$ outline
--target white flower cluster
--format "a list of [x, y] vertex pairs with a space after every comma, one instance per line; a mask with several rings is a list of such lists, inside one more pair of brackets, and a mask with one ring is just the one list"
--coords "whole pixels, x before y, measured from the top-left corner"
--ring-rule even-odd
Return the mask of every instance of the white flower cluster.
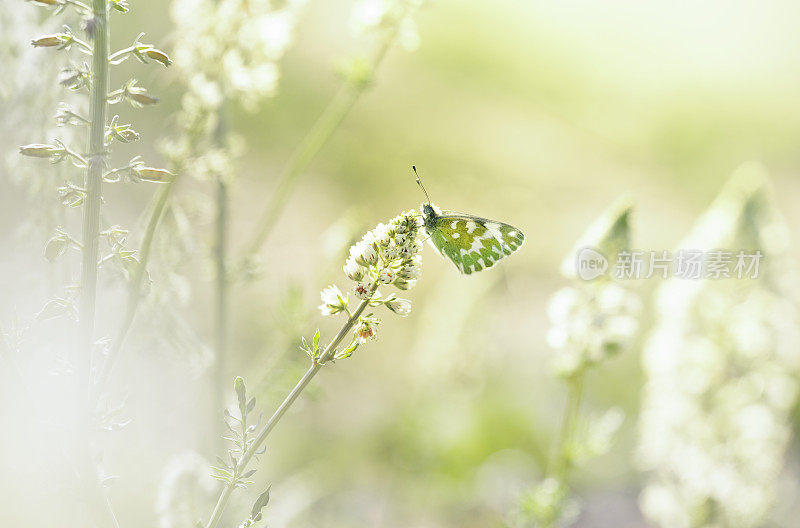
[[693, 526], [760, 526], [774, 501], [776, 481], [783, 465], [783, 454], [791, 435], [789, 416], [798, 395], [797, 377], [800, 372], [800, 338], [796, 328], [797, 312], [792, 304], [771, 293], [756, 289], [745, 295], [715, 291], [719, 284], [701, 292], [683, 308], [693, 319], [663, 315], [645, 350], [644, 363], [647, 379], [640, 423], [640, 461], [643, 468], [652, 472], [641, 498], [643, 512], [659, 526], [674, 528]]
[[368, 33], [374, 31], [390, 30], [396, 28], [398, 41], [402, 47], [408, 51], [414, 51], [419, 45], [419, 35], [415, 23], [409, 15], [423, 4], [423, 0], [360, 0], [354, 8], [351, 20], [351, 25], [356, 33]]
[[224, 98], [239, 100], [247, 108], [252, 108], [263, 98], [272, 94], [276, 88], [279, 72], [276, 63], [283, 55], [291, 40], [299, 9], [304, 4], [304, 0], [286, 0], [279, 2], [271, 0], [177, 0], [173, 3], [172, 15], [177, 27], [177, 35], [173, 57], [175, 65], [190, 79], [189, 88], [197, 103], [216, 108]]
[[792, 276], [781, 249], [768, 241], [777, 233], [787, 232], [782, 222], [764, 221], [764, 204], [770, 203], [764, 192], [748, 180], [745, 186], [732, 184], [690, 234], [692, 247], [716, 248], [751, 240], [754, 233], [766, 256], [766, 273], [756, 281], [666, 281], [657, 292], [657, 321], [644, 352], [643, 363], [646, 379], [640, 419], [639, 463], [649, 476], [640, 500], [643, 513], [656, 526], [672, 528], [724, 526], [749, 527], [764, 526], [774, 503], [785, 452], [792, 433], [791, 414], [798, 397], [800, 369], [800, 338], [796, 298], [789, 298], [795, 291], [785, 279]]
[[553, 324], [548, 334], [548, 342], [558, 353], [555, 360], [556, 371], [561, 375], [567, 377], [589, 365], [594, 364], [622, 350], [629, 345], [637, 330], [637, 316], [640, 310], [640, 302], [637, 296], [616, 283], [608, 282], [598, 282], [563, 288], [554, 294], [548, 308], [548, 314]]
[[[371, 306], [383, 305], [398, 315], [405, 316], [411, 312], [411, 302], [392, 293], [383, 298], [377, 288], [381, 285], [392, 285], [401, 290], [408, 290], [414, 286], [421, 274], [422, 225], [420, 215], [415, 211], [409, 211], [399, 215], [386, 224], [379, 224], [350, 249], [350, 254], [343, 268], [344, 273], [355, 283], [351, 291], [357, 298]], [[331, 315], [344, 312], [350, 317], [349, 302], [349, 294], [344, 294], [337, 286], [333, 285], [321, 291], [322, 304], [318, 307], [323, 315]], [[371, 315], [361, 316], [354, 334], [356, 341], [362, 343], [367, 339], [376, 335], [376, 327], [379, 321]]]
[[422, 230], [421, 219], [417, 211], [409, 211], [394, 218], [387, 224], [379, 224], [350, 249], [350, 255], [343, 268], [346, 275], [352, 280], [358, 283], [354, 289], [356, 296], [363, 300], [371, 298], [370, 293], [376, 284], [391, 284], [404, 291], [414, 286], [421, 273], [421, 255], [422, 245], [421, 236]]

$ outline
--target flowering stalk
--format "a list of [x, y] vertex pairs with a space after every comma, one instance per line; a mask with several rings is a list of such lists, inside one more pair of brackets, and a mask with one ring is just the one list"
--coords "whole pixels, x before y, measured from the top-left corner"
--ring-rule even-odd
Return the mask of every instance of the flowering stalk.
[[[577, 512], [577, 507], [570, 499], [570, 473], [575, 467], [589, 458], [600, 455], [609, 449], [614, 435], [623, 420], [622, 413], [616, 409], [608, 410], [600, 419], [592, 420], [583, 416], [581, 411], [586, 377], [589, 370], [628, 347], [636, 328], [635, 315], [638, 311], [638, 299], [605, 276], [590, 282], [576, 280], [574, 286], [564, 288], [553, 295], [548, 312], [553, 324], [548, 336], [548, 342], [557, 352], [554, 364], [557, 375], [565, 381], [567, 391], [563, 417], [550, 462], [543, 480], [521, 497], [520, 508], [511, 524], [515, 526], [533, 526], [551, 528], [564, 524]], [[583, 248], [591, 247], [610, 257], [629, 246], [629, 218], [631, 206], [622, 200], [592, 224], [567, 258], [562, 271], [569, 277], [575, 279], [575, 253]]]
[[97, 276], [97, 267], [99, 247], [99, 231], [103, 170], [104, 166], [107, 101], [109, 78], [108, 50], [109, 46], [108, 9], [106, 0], [93, 0], [93, 12], [92, 81], [90, 106], [89, 151], [86, 176], [82, 238], [83, 242], [80, 290], [80, 340], [76, 361], [79, 365], [77, 379], [79, 394], [88, 390], [96, 304]]
[[229, 303], [228, 299], [229, 283], [227, 272], [228, 196], [228, 184], [224, 175], [219, 175], [216, 182], [216, 206], [214, 254], [215, 274], [215, 351], [215, 360], [213, 382], [213, 387], [217, 408], [224, 407], [224, 381], [227, 375], [227, 350], [229, 315]]
[[755, 165], [745, 165], [735, 173], [706, 212], [701, 216], [678, 247], [704, 249], [744, 247], [764, 252], [765, 260], [757, 280], [697, 280], [667, 279], [655, 293], [656, 319], [642, 357], [645, 379], [639, 423], [638, 466], [646, 474], [639, 508], [651, 526], [670, 528], [726, 526], [749, 527], [770, 526], [775, 505], [791, 492], [779, 493], [786, 453], [791, 444], [800, 386], [797, 267], [792, 256], [789, 227], [776, 208], [776, 202], [765, 170]]
[[582, 369], [572, 377], [567, 380], [567, 392], [564, 415], [560, 432], [554, 451], [554, 457], [549, 472], [555, 480], [562, 483], [566, 480], [571, 465], [571, 458], [569, 454], [570, 446], [575, 442], [576, 430], [579, 418], [586, 370]]
[[[349, 307], [349, 294], [344, 294], [335, 286], [327, 287], [321, 294], [323, 304], [319, 307], [323, 315], [346, 314], [347, 319], [337, 334], [322, 351], [319, 347], [320, 335], [318, 330], [310, 344], [303, 338], [302, 348], [310, 357], [312, 364], [252, 441], [248, 439], [246, 430], [242, 431], [237, 449], [240, 454], [231, 465], [214, 469], [226, 483], [205, 528], [216, 528], [233, 491], [255, 470], [247, 470], [249, 463], [262, 447], [269, 434], [323, 366], [334, 361], [350, 357], [357, 348], [371, 338], [375, 338], [378, 321], [372, 314], [363, 315], [367, 307], [382, 305], [401, 316], [410, 313], [410, 301], [398, 299], [393, 294], [383, 298], [377, 290], [380, 285], [393, 285], [399, 289], [406, 290], [414, 286], [420, 274], [421, 257], [418, 252], [422, 249], [421, 235], [422, 231], [419, 215], [412, 210], [391, 220], [388, 225], [380, 224], [364, 236], [361, 241], [352, 247], [344, 269], [345, 274], [356, 283], [352, 291], [361, 301], [352, 312]], [[242, 424], [250, 406], [244, 397], [240, 395], [241, 418]], [[341, 351], [338, 346], [349, 336], [349, 344]], [[237, 393], [244, 392], [237, 387]]]
[[[86, 482], [97, 524], [117, 526], [116, 518], [98, 476], [99, 472], [92, 434], [96, 430], [115, 430], [125, 424], [111, 423], [112, 415], [98, 408], [97, 379], [92, 380], [92, 354], [96, 347], [95, 325], [99, 266], [109, 262], [117, 263], [126, 278], [136, 277], [144, 273], [132, 251], [124, 247], [127, 231], [115, 225], [101, 230], [102, 183], [119, 181], [126, 174], [131, 181], [167, 181], [171, 175], [163, 169], [148, 167], [136, 157], [123, 168], [106, 170], [111, 144], [115, 141], [126, 143], [138, 140], [140, 135], [128, 124], [120, 124], [118, 115], [108, 120], [108, 105], [125, 100], [135, 107], [153, 103], [155, 99], [132, 80], [123, 89], [109, 92], [110, 65], [109, 54], [109, 9], [126, 12], [129, 6], [125, 0], [93, 0], [91, 6], [76, 1], [57, 0], [38, 4], [55, 8], [56, 15], [70, 6], [75, 8], [82, 19], [88, 39], [88, 43], [76, 37], [67, 25], [62, 33], [46, 35], [33, 39], [31, 43], [35, 48], [48, 48], [68, 51], [74, 46], [79, 53], [91, 56], [91, 66], [85, 62], [62, 71], [60, 85], [75, 91], [87, 90], [89, 95], [89, 117], [83, 117], [62, 103], [56, 118], [59, 124], [87, 128], [87, 144], [77, 152], [58, 139], [51, 144], [36, 144], [20, 147], [20, 154], [30, 157], [47, 158], [54, 164], [68, 159], [75, 166], [85, 170], [82, 185], [67, 180], [59, 190], [63, 203], [69, 207], [83, 207], [81, 243], [60, 228], [45, 246], [45, 257], [52, 262], [62, 255], [69, 246], [77, 248], [82, 256], [79, 289], [79, 306], [75, 311], [71, 299], [52, 299], [36, 317], [45, 318], [77, 313], [79, 321], [78, 334], [74, 344], [76, 422], [73, 428], [72, 459], [81, 478]], [[110, 253], [100, 256], [100, 238], [109, 242]], [[166, 54], [150, 46], [145, 52], [151, 59], [153, 53], [165, 58]], [[106, 371], [110, 365], [104, 364], [101, 368]], [[140, 277], [134, 283], [141, 284]]]
[[213, 298], [213, 346], [215, 359], [210, 378], [216, 406], [222, 407], [224, 400], [224, 381], [227, 377], [229, 310], [228, 232], [230, 211], [229, 196], [237, 171], [234, 166], [238, 153], [232, 140], [234, 128], [227, 115], [229, 108], [240, 106], [249, 111], [256, 110], [258, 102], [274, 94], [278, 78], [278, 62], [288, 46], [296, 17], [304, 2], [300, 0], [273, 2], [266, 0], [175, 0], [172, 7], [176, 31], [175, 63], [186, 86], [178, 121], [181, 125], [180, 136], [166, 150], [175, 164], [196, 178], [210, 183], [214, 210], [212, 246], [208, 251], [214, 267]]

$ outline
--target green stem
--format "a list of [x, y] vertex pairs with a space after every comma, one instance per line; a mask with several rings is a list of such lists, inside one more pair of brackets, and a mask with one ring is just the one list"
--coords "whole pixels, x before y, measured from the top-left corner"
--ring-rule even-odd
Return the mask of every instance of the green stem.
[[[109, 33], [107, 13], [107, 6], [105, 0], [93, 0], [95, 23], [94, 27], [92, 72], [93, 80], [90, 97], [91, 124], [89, 128], [89, 143], [86, 178], [82, 237], [83, 247], [80, 289], [80, 335], [76, 361], [79, 394], [88, 395], [96, 306], [97, 272], [100, 215], [105, 147], [104, 143], [109, 77], [107, 58], [108, 54], [108, 37]], [[85, 411], [87, 397], [80, 397], [81, 404]]]
[[567, 478], [572, 465], [572, 455], [570, 451], [574, 441], [583, 393], [585, 371], [578, 371], [569, 382], [565, 411], [553, 462], [551, 476], [563, 484]]
[[[258, 434], [253, 442], [237, 462], [237, 474], [244, 472], [252, 458], [262, 445], [270, 433], [318, 372], [325, 362], [332, 359], [336, 349], [342, 340], [351, 330], [358, 321], [361, 314], [370, 303], [365, 299], [358, 306], [352, 315], [325, 349], [319, 360], [310, 367], [291, 391]], [[210, 518], [205, 528], [215, 528], [218, 523], [235, 487], [235, 483], [227, 483], [221, 493]]]
[[142, 288], [144, 280], [147, 275], [147, 269], [155, 233], [178, 176], [161, 186], [157, 194], [150, 213], [149, 218], [139, 251], [139, 262], [131, 279], [129, 286], [125, 312], [114, 339], [111, 343], [107, 358], [100, 373], [94, 390], [95, 398], [103, 393], [104, 388], [121, 353], [126, 338], [134, 320], [142, 295]]
[[[215, 271], [215, 285], [214, 344], [215, 364], [211, 371], [212, 392], [214, 399], [214, 408], [221, 409], [225, 407], [225, 380], [227, 375], [229, 308], [228, 296], [229, 284], [227, 265], [228, 261], [229, 183], [227, 171], [222, 171], [216, 175], [215, 201], [216, 209], [213, 256]], [[216, 145], [223, 149], [227, 148], [228, 117], [227, 112], [227, 106], [224, 102], [217, 112], [217, 125], [214, 131], [213, 140]], [[223, 442], [220, 437], [217, 442]]]
[[[293, 191], [299, 177], [321, 149], [332, 136], [359, 98], [370, 84], [361, 80], [349, 79], [339, 90], [294, 152], [278, 178], [279, 183], [262, 213], [248, 245], [236, 269], [240, 271], [248, 267], [252, 258], [264, 244]], [[406, 16], [410, 16], [410, 12], [399, 17], [394, 25], [386, 32], [368, 61], [368, 70], [371, 74], [379, 67], [397, 37], [401, 23]]]
[[215, 408], [223, 408], [225, 397], [225, 381], [227, 366], [227, 343], [229, 316], [228, 291], [229, 285], [226, 266], [227, 256], [228, 195], [228, 185], [223, 174], [219, 176], [216, 183], [216, 210], [214, 260], [215, 264], [215, 294], [216, 298], [215, 317], [215, 367], [212, 374], [212, 382], [215, 399]]
[[92, 501], [96, 506], [95, 513], [98, 524], [119, 527], [118, 523], [95, 470], [88, 444], [88, 435], [84, 443], [81, 439], [82, 433], [88, 434], [91, 429], [90, 378], [95, 326], [100, 222], [102, 194], [102, 179], [105, 160], [105, 127], [107, 115], [107, 97], [109, 81], [108, 61], [109, 35], [108, 16], [106, 0], [93, 0], [93, 14], [94, 20], [92, 60], [92, 73], [93, 81], [90, 93], [90, 104], [91, 122], [88, 135], [88, 157], [86, 167], [86, 195], [83, 206], [84, 210], [82, 232], [83, 243], [80, 288], [80, 327], [75, 360], [76, 370], [76, 399], [78, 415], [76, 444], [79, 466], [86, 479], [94, 484]]

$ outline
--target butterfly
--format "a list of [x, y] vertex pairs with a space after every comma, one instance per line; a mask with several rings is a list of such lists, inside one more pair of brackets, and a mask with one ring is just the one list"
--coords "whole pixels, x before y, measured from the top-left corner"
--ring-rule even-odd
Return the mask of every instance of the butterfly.
[[[463, 274], [471, 274], [493, 266], [496, 262], [518, 250], [524, 242], [524, 234], [517, 228], [508, 224], [471, 215], [442, 210], [430, 203], [429, 197], [428, 202], [421, 205], [421, 209], [425, 230], [429, 236], [428, 240], [442, 255], [450, 259]], [[417, 174], [417, 182], [428, 196]]]

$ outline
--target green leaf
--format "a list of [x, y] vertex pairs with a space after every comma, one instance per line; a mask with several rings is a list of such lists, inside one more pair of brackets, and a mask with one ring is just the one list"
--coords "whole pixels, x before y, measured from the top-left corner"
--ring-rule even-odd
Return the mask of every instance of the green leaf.
[[319, 347], [320, 337], [320, 331], [318, 328], [313, 338], [313, 351], [316, 353]]
[[238, 431], [234, 429], [234, 428], [229, 422], [225, 421], [224, 420], [224, 425], [233, 433], [236, 435], [240, 434], [239, 433]]
[[218, 474], [226, 477], [229, 479], [233, 479], [234, 475], [230, 472], [225, 469], [215, 466], [211, 466], [211, 470], [214, 472], [218, 473]]
[[69, 301], [60, 298], [56, 298], [49, 301], [36, 316], [36, 319], [40, 321], [58, 317], [70, 312], [72, 307]]
[[246, 389], [244, 381], [242, 377], [238, 376], [235, 378], [234, 385], [235, 391], [237, 395], [241, 416], [244, 417], [246, 408]]
[[255, 518], [261, 511], [269, 503], [270, 497], [270, 492], [271, 486], [269, 486], [256, 500], [252, 508], [251, 513], [251, 517]]
[[351, 356], [355, 350], [359, 347], [359, 341], [354, 339], [349, 346], [344, 350], [340, 353], [336, 354], [335, 359], [339, 360], [340, 359], [345, 359]]
[[45, 257], [48, 261], [53, 262], [66, 251], [69, 243], [67, 239], [62, 235], [56, 235], [49, 240], [46, 244], [44, 254]]

